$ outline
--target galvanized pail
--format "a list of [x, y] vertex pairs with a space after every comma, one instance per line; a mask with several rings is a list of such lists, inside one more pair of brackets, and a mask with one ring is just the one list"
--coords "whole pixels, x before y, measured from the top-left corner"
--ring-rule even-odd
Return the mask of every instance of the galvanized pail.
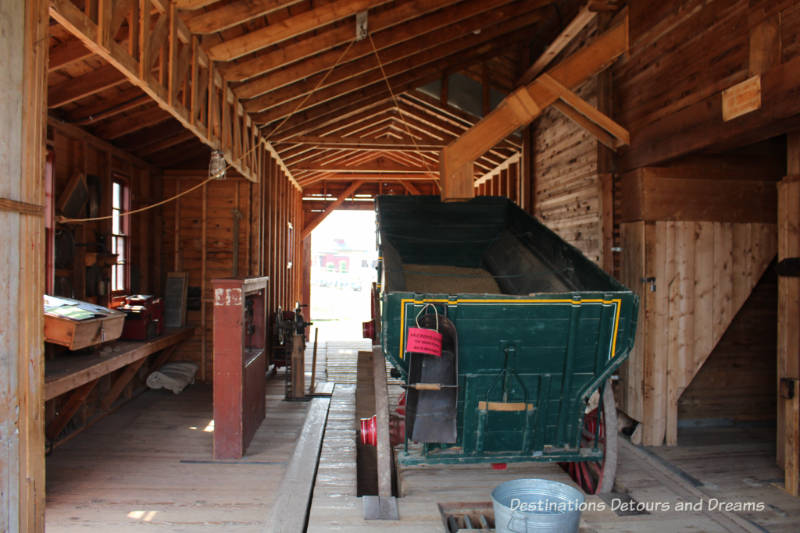
[[584, 495], [578, 490], [568, 485], [559, 482], [541, 479], [519, 479], [502, 483], [491, 492], [495, 518], [496, 533], [529, 533], [533, 532], [574, 533], [578, 531], [581, 507], [584, 501]]

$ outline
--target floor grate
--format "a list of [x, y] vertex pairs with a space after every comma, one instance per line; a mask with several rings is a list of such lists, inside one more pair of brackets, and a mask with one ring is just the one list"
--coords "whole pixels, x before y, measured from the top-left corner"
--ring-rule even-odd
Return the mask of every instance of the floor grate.
[[494, 514], [491, 502], [480, 502], [476, 503], [458, 502], [454, 503], [439, 503], [438, 505], [442, 518], [445, 529], [448, 533], [454, 533], [468, 531], [494, 531]]

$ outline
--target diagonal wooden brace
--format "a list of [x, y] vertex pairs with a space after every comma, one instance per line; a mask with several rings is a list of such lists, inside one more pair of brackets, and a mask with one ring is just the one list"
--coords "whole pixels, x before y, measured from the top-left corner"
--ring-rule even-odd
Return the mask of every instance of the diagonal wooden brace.
[[[473, 162], [484, 153], [516, 129], [533, 121], [543, 110], [561, 97], [558, 88], [551, 80], [566, 88], [576, 87], [593, 75], [603, 70], [628, 49], [628, 20], [626, 16], [621, 23], [596, 38], [594, 42], [575, 53], [526, 86], [520, 87], [509, 95], [489, 114], [442, 150], [440, 161], [440, 182], [443, 201], [465, 200], [474, 197], [473, 172]], [[543, 81], [541, 76], [548, 76]]]

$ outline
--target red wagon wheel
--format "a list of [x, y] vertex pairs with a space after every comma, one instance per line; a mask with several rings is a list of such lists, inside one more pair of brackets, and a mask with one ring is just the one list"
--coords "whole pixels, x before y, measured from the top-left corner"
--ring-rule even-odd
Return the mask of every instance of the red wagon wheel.
[[[606, 493], [612, 490], [616, 474], [618, 438], [617, 425], [617, 415], [611, 381], [605, 383], [602, 394], [595, 392], [597, 403], [596, 407], [587, 407], [588, 411], [584, 418], [584, 425], [582, 429], [581, 447], [592, 448], [597, 438], [597, 445], [603, 452], [603, 458], [599, 461], [559, 463], [570, 475], [573, 480], [588, 494]], [[595, 402], [590, 401], [588, 406], [592, 406]]]

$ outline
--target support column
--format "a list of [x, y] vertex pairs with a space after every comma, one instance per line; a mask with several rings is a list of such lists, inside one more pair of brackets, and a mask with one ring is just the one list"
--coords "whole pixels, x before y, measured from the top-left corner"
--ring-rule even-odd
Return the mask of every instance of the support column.
[[[780, 276], [778, 288], [778, 350], [777, 375], [778, 379], [777, 446], [777, 462], [780, 467], [785, 469], [786, 489], [793, 494], [798, 494], [798, 474], [800, 459], [798, 455], [798, 439], [800, 439], [800, 422], [793, 403], [794, 397], [800, 393], [788, 380], [798, 383], [800, 376], [800, 333], [797, 326], [800, 315], [800, 278], [789, 276]], [[787, 140], [787, 176], [778, 184], [778, 262], [790, 258], [800, 257], [800, 172], [800, 134], [789, 134]]]
[[6, 55], [3, 75], [0, 79], [0, 122], [5, 130], [0, 139], [0, 224], [3, 229], [0, 239], [0, 249], [5, 250], [0, 259], [0, 299], [8, 310], [0, 319], [0, 433], [0, 531], [40, 532], [44, 530], [44, 468], [43, 331], [42, 298], [44, 287], [44, 169], [46, 157], [46, 88], [48, 44], [48, 3], [44, 0], [28, 0], [24, 2], [4, 2], [0, 24], [0, 47]]

